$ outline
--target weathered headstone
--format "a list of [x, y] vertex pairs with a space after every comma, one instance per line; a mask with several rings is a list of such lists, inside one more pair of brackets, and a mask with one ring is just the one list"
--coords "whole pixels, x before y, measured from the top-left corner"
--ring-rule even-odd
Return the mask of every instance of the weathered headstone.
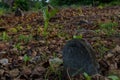
[[82, 39], [73, 39], [69, 41], [68, 41], [64, 47], [63, 50], [63, 54], [62, 52], [63, 56], [63, 63], [65, 71], [65, 73], [69, 74], [71, 76], [75, 76], [79, 74], [81, 74], [85, 72], [90, 75], [93, 75], [98, 73], [98, 64], [95, 58], [94, 50], [92, 48], [88, 42]]
[[23, 15], [23, 13], [21, 9], [19, 8], [18, 7], [15, 11], [15, 16], [16, 16], [19, 17], [17, 16], [22, 17]]

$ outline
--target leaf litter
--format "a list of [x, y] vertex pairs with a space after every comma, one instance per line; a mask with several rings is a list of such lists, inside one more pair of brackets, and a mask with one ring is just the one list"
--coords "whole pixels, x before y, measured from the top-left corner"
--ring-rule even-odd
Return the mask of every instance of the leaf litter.
[[[0, 75], [0, 79], [3, 80], [30, 80], [34, 79], [39, 80], [46, 80], [44, 79], [53, 80], [60, 80], [60, 76], [62, 79], [62, 76], [55, 72], [61, 72], [63, 68], [62, 69], [62, 65], [57, 66], [57, 68], [51, 68], [55, 66], [51, 66], [50, 61], [61, 61], [58, 59], [62, 59], [61, 51], [66, 41], [72, 39], [74, 35], [82, 35], [82, 38], [86, 39], [93, 47], [95, 49], [97, 58], [98, 58], [98, 62], [100, 63], [100, 67], [101, 75], [93, 76], [92, 75], [92, 80], [110, 80], [107, 76], [111, 75], [115, 75], [119, 77], [120, 77], [120, 24], [120, 6], [113, 6], [111, 7], [105, 7], [101, 9], [102, 8], [96, 7], [87, 7], [69, 8], [59, 9], [59, 11], [55, 16], [50, 19], [49, 24], [47, 31], [48, 33], [47, 37], [44, 37], [42, 33], [43, 33], [44, 27], [44, 22], [42, 14], [42, 12], [27, 12], [21, 17], [17, 17], [13, 15], [15, 14], [4, 15], [0, 16], [1, 21], [0, 24]], [[109, 35], [105, 32], [103, 31], [99, 32], [100, 26], [98, 26], [102, 23], [106, 23], [108, 22], [115, 22], [118, 24], [115, 29], [115, 33], [111, 35]], [[78, 77], [80, 78], [75, 78], [72, 80], [84, 80], [86, 79], [82, 76]], [[8, 36], [3, 36], [3, 34], [4, 30], [9, 37], [10, 38], [5, 38]], [[24, 56], [31, 58], [29, 59], [24, 60]], [[4, 38], [5, 40], [1, 39]]]

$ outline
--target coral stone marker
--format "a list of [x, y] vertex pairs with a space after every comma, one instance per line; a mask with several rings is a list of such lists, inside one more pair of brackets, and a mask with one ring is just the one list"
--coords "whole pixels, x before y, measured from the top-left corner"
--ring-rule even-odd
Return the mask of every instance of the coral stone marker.
[[94, 50], [92, 48], [89, 43], [82, 39], [73, 39], [69, 41], [68, 41], [65, 46], [64, 45], [62, 56], [63, 54], [63, 63], [65, 71], [66, 74], [67, 72], [67, 76], [69, 74], [71, 76], [73, 76], [81, 74], [85, 72], [86, 73], [90, 75], [93, 75], [98, 73], [98, 64], [95, 58]]

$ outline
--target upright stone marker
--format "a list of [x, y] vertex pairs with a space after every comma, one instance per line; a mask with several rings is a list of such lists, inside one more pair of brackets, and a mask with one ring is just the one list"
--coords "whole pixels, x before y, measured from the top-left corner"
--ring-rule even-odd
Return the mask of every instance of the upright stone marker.
[[23, 15], [23, 13], [21, 9], [19, 8], [18, 7], [15, 11], [15, 16], [18, 17], [22, 17]]
[[93, 50], [89, 43], [82, 39], [73, 39], [69, 41], [68, 41], [64, 47], [63, 50], [63, 54], [62, 52], [63, 56], [63, 63], [65, 71], [65, 72], [71, 76], [74, 76], [85, 72], [90, 75], [93, 75], [98, 73], [98, 64], [95, 58], [95, 55]]

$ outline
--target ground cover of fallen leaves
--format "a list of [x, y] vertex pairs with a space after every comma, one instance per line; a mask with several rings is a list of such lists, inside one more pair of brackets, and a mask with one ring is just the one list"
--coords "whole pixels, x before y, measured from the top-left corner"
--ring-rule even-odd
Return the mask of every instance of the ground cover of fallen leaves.
[[[50, 19], [49, 24], [47, 31], [48, 35], [47, 36], [43, 36], [44, 26], [44, 20], [42, 14], [43, 13], [39, 11], [37, 12], [32, 12], [32, 11], [23, 13], [25, 14], [23, 15], [25, 16], [19, 17], [14, 16], [14, 13], [9, 14], [5, 14], [1, 16], [0, 17], [0, 80], [46, 80], [44, 79], [53, 80], [60, 80], [58, 73], [58, 72], [62, 72], [62, 65], [57, 66], [54, 70], [50, 69], [50, 59], [54, 59], [56, 57], [62, 59], [62, 49], [66, 42], [67, 41], [73, 38], [73, 36], [78, 35], [76, 36], [82, 35], [82, 38], [86, 39], [92, 46], [96, 52], [97, 59], [100, 64], [100, 66], [101, 76], [93, 76], [92, 79], [95, 80], [110, 80], [106, 77], [111, 74], [120, 77], [120, 6], [113, 6], [111, 7], [106, 7], [102, 8], [96, 7], [83, 7], [71, 8], [73, 7], [67, 8], [59, 9], [58, 13], [52, 18]], [[100, 24], [103, 23], [108, 23], [110, 22], [114, 22], [118, 24], [114, 29], [114, 33], [106, 33], [100, 29]], [[79, 78], [75, 78], [72, 80], [85, 80], [84, 76]], [[61, 80], [65, 80], [62, 77], [61, 78]]]

